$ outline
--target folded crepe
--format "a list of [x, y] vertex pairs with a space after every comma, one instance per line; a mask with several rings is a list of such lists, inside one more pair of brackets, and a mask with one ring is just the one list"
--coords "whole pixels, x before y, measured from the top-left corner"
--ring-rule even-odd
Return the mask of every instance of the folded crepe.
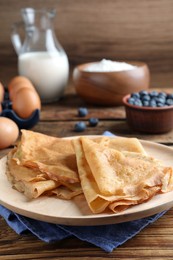
[[50, 136], [35, 132], [27, 130], [21, 130], [22, 134], [21, 139], [15, 152], [13, 156], [13, 160], [19, 165], [25, 166], [33, 169], [37, 169], [47, 174], [48, 178], [52, 180], [66, 182], [71, 183], [75, 183], [79, 182], [79, 179], [77, 170], [76, 159], [74, 149], [71, 140], [60, 138]]
[[[76, 157], [73, 145], [70, 139], [58, 138], [27, 130], [21, 130], [21, 139], [17, 147], [12, 150], [8, 155], [7, 160], [7, 169], [6, 173], [9, 180], [12, 184], [14, 188], [21, 192], [30, 199], [39, 197], [41, 194], [52, 196], [50, 195], [55, 195], [59, 198], [64, 199], [71, 199], [83, 192], [81, 188], [76, 161]], [[106, 137], [98, 137], [96, 141], [97, 142], [103, 145], [107, 145], [109, 141]]]
[[[123, 151], [119, 151], [110, 147], [110, 145], [106, 147], [98, 144], [86, 137], [81, 137], [81, 138], [73, 140], [77, 160], [78, 172], [80, 177], [82, 189], [84, 193], [87, 202], [90, 208], [93, 213], [100, 213], [106, 210], [117, 212], [127, 209], [129, 206], [138, 204], [148, 200], [158, 193], [167, 192], [173, 189], [173, 171], [172, 167], [165, 167], [157, 160], [143, 153], [128, 151]], [[115, 148], [115, 145], [117, 138], [113, 146]]]
[[[163, 168], [159, 162], [147, 156], [143, 147], [137, 138], [129, 138], [119, 137], [115, 138], [107, 137], [84, 137], [73, 139], [58, 138], [27, 130], [22, 130], [21, 139], [17, 146], [8, 154], [7, 161], [7, 169], [6, 173], [9, 180], [14, 188], [23, 193], [27, 197], [31, 199], [36, 198], [42, 195], [51, 196], [56, 196], [61, 199], [71, 199], [84, 192], [88, 204], [94, 213], [99, 213], [109, 208], [114, 212], [124, 209], [131, 205], [139, 203], [148, 199], [158, 192], [166, 192], [171, 187], [172, 179], [172, 173], [170, 168]], [[143, 174], [145, 167], [151, 169], [148, 174]]]
[[23, 193], [30, 199], [38, 197], [43, 194], [48, 195], [55, 195], [59, 198], [70, 199], [75, 196], [82, 193], [76, 162], [76, 158], [73, 146], [70, 140], [59, 138], [53, 137], [46, 135], [27, 130], [22, 130], [22, 134], [21, 139], [17, 147], [12, 150], [8, 155], [7, 160], [7, 176], [14, 188]]
[[144, 148], [140, 142], [137, 138], [118, 137], [111, 137], [113, 138], [109, 138], [109, 144], [107, 146], [110, 148], [115, 149], [119, 151], [124, 151], [140, 153], [146, 155], [146, 152]]

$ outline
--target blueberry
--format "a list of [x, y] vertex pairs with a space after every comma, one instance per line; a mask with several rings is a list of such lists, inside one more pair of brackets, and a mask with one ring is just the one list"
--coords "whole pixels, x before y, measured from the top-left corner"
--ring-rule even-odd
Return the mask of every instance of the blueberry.
[[99, 122], [98, 118], [90, 118], [89, 121], [89, 125], [95, 127], [98, 123]]
[[158, 102], [157, 105], [157, 107], [162, 107], [166, 105], [162, 103], [161, 103]]
[[134, 103], [134, 105], [138, 106], [142, 106], [142, 101], [140, 99], [136, 99]]
[[151, 99], [149, 103], [149, 106], [152, 107], [157, 107], [157, 103], [156, 103], [155, 99]]
[[145, 96], [144, 94], [141, 98], [142, 101], [149, 101], [151, 99], [149, 95], [147, 93]]
[[173, 93], [171, 93], [167, 94], [167, 93], [162, 91], [160, 92], [156, 91], [148, 92], [145, 90], [140, 90], [142, 91], [138, 92], [131, 93], [129, 100], [128, 98], [128, 103], [132, 105], [148, 107], [157, 107], [172, 106], [173, 104]]
[[145, 95], [148, 95], [148, 92], [144, 90], [142, 90], [139, 92], [140, 96], [141, 97]]
[[77, 122], [74, 127], [75, 131], [77, 132], [81, 132], [85, 130], [86, 128], [86, 124], [85, 123], [81, 121], [82, 122]]
[[158, 97], [155, 98], [156, 102], [158, 103], [156, 104], [160, 103], [165, 104], [165, 99], [158, 96]]
[[170, 99], [170, 98], [166, 100], [166, 105], [170, 106], [173, 105], [173, 99]]
[[145, 100], [141, 103], [143, 103], [143, 106], [148, 107], [149, 105], [149, 101]]
[[136, 92], [134, 93], [132, 93], [131, 96], [133, 98], [140, 98], [140, 94]]
[[132, 97], [128, 99], [128, 103], [133, 105], [135, 101], [136, 100]]
[[160, 97], [166, 99], [167, 95], [165, 92], [159, 92], [158, 97]]
[[87, 108], [83, 107], [80, 107], [78, 110], [78, 115], [81, 117], [85, 117], [88, 113], [88, 112]]
[[150, 97], [157, 97], [158, 96], [158, 92], [157, 91], [153, 91], [151, 92], [150, 93]]
[[169, 93], [171, 94], [167, 94], [167, 99], [173, 99], [173, 93]]

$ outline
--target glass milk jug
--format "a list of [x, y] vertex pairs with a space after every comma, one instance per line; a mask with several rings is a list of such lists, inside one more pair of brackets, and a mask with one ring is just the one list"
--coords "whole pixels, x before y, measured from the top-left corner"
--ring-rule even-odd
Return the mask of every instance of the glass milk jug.
[[[69, 65], [67, 56], [65, 52], [59, 43], [55, 35], [53, 27], [53, 19], [56, 14], [55, 10], [50, 11], [44, 10], [36, 10], [31, 8], [27, 8], [21, 10], [23, 21], [18, 23], [14, 24], [12, 33], [11, 37], [13, 45], [18, 56], [18, 69], [19, 75], [25, 76], [31, 80], [37, 91], [43, 103], [53, 102], [59, 99], [64, 94], [65, 88], [67, 85], [69, 74]], [[24, 27], [24, 31], [25, 33], [24, 40], [22, 43], [19, 33], [20, 27]]]

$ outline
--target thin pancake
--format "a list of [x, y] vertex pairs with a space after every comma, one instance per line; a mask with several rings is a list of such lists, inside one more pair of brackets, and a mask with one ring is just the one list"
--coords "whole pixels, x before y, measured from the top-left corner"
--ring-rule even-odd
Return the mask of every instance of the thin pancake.
[[20, 192], [24, 193], [25, 196], [29, 199], [37, 198], [38, 197], [43, 194], [49, 195], [50, 196], [55, 195], [59, 198], [68, 199], [70, 199], [77, 195], [82, 193], [82, 189], [81, 188], [80, 183], [73, 184], [63, 183], [48, 179], [46, 174], [43, 173], [36, 169], [29, 168], [25, 166], [19, 165], [16, 162], [12, 157], [14, 151], [12, 151], [8, 154], [7, 163], [7, 168], [6, 172], [8, 179], [12, 184], [13, 188], [14, 188]]
[[149, 199], [156, 194], [160, 192], [167, 192], [173, 188], [173, 171], [171, 167], [165, 167], [160, 164], [160, 162], [146, 155], [132, 152], [120, 152], [114, 149], [104, 147], [97, 144], [85, 137], [73, 141], [76, 153], [77, 159], [78, 170], [81, 181], [81, 185], [88, 204], [93, 213], [98, 213], [102, 212], [108, 208], [114, 212], [119, 211], [133, 205], [140, 203]]
[[109, 148], [115, 149], [119, 151], [126, 151], [139, 153], [147, 155], [146, 154], [146, 152], [139, 140], [136, 138], [116, 137], [118, 138], [111, 138], [109, 144]]
[[76, 159], [73, 146], [72, 145], [71, 140], [53, 137], [31, 131], [26, 130], [22, 130], [21, 140], [13, 157], [14, 160], [16, 160], [17, 164], [29, 167], [34, 169], [38, 169], [42, 172], [46, 173], [51, 180], [73, 183], [79, 182], [77, 170]]
[[[7, 166], [7, 174], [8, 178], [12, 183], [14, 188], [23, 193], [29, 198], [35, 198], [43, 194], [51, 195], [55, 195], [59, 198], [70, 199], [82, 193], [81, 186], [79, 180], [75, 154], [74, 149], [70, 140], [52, 137], [38, 133], [26, 130], [22, 130], [21, 140], [16, 148], [11, 151], [8, 155]], [[108, 141], [106, 137], [99, 137], [96, 141], [104, 145], [106, 145]]]

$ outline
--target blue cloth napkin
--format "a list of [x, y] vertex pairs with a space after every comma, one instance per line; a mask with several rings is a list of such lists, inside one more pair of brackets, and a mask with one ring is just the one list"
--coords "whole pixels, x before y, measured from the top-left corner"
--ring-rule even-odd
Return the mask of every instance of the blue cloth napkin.
[[[5, 219], [7, 223], [17, 234], [21, 234], [25, 233], [29, 231], [43, 241], [48, 242], [53, 242], [61, 240], [71, 236], [74, 236], [81, 240], [86, 241], [92, 244], [101, 248], [107, 252], [111, 252], [117, 247], [136, 235], [144, 228], [151, 223], [152, 223], [162, 216], [166, 212], [162, 212], [153, 216], [133, 221], [117, 224], [97, 226], [72, 226], [58, 225], [44, 222], [28, 218], [15, 213], [11, 211], [0, 205], [0, 215]], [[111, 133], [106, 131], [103, 135], [112, 135]]]

